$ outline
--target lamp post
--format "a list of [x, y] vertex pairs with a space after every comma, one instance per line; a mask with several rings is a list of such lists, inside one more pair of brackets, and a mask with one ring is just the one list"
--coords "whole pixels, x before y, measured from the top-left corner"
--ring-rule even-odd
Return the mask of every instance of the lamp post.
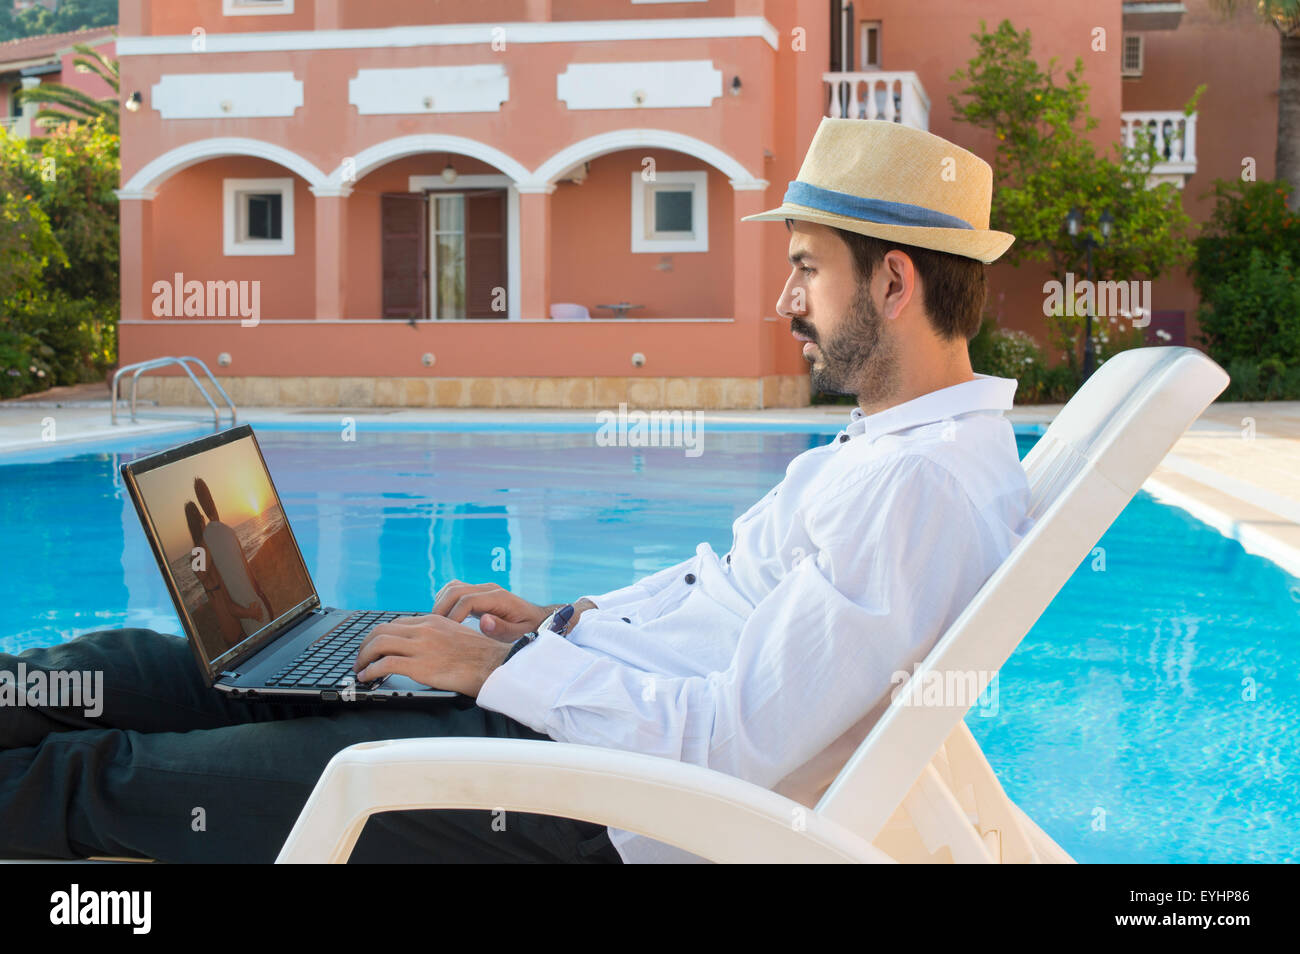
[[1088, 309], [1085, 318], [1085, 329], [1083, 371], [1082, 377], [1084, 381], [1088, 380], [1095, 367], [1095, 356], [1092, 337], [1092, 311], [1095, 306], [1097, 296], [1093, 280], [1093, 262], [1092, 253], [1094, 248], [1105, 244], [1110, 235], [1114, 220], [1110, 210], [1105, 210], [1097, 221], [1102, 241], [1095, 240], [1089, 232], [1081, 236], [1084, 215], [1078, 206], [1071, 208], [1066, 220], [1067, 231], [1077, 248], [1082, 245], [1086, 253], [1087, 279], [1094, 292], [1092, 296], [1093, 308]]

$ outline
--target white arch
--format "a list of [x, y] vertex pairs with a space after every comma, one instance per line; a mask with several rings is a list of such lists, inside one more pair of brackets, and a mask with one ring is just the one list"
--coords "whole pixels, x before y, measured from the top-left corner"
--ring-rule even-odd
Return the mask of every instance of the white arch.
[[431, 133], [411, 135], [387, 140], [368, 147], [351, 158], [352, 169], [346, 168], [347, 159], [329, 175], [327, 184], [330, 189], [346, 189], [344, 175], [350, 172], [354, 180], [387, 163], [410, 155], [441, 152], [454, 153], [475, 158], [501, 171], [517, 183], [530, 177], [527, 168], [509, 155], [485, 143], [455, 135]]
[[548, 159], [531, 174], [532, 182], [539, 185], [552, 183], [554, 179], [578, 164], [601, 155], [626, 149], [651, 147], [668, 149], [695, 156], [726, 174], [736, 189], [753, 189], [766, 187], [766, 181], [752, 175], [738, 160], [709, 143], [678, 132], [654, 129], [620, 129], [596, 135], [570, 145]]
[[117, 193], [123, 198], [153, 198], [159, 185], [180, 170], [209, 159], [224, 156], [251, 156], [272, 161], [290, 170], [308, 182], [310, 186], [320, 186], [326, 182], [326, 175], [313, 164], [301, 156], [279, 145], [259, 140], [235, 137], [220, 137], [200, 140], [177, 147], [150, 161], [135, 174]]

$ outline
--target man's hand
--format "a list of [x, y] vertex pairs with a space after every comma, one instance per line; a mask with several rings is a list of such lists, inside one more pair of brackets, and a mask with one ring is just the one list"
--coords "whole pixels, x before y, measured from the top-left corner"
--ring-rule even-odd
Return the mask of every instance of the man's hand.
[[469, 584], [453, 579], [437, 593], [432, 613], [459, 624], [469, 616], [478, 616], [481, 633], [497, 640], [513, 642], [521, 636], [536, 629], [555, 607], [541, 607], [513, 594], [496, 584]]
[[455, 691], [475, 698], [488, 677], [503, 661], [509, 650], [509, 644], [482, 635], [467, 627], [437, 614], [399, 618], [374, 628], [363, 641], [354, 667], [358, 682], [369, 682], [395, 673], [407, 676], [426, 686]]

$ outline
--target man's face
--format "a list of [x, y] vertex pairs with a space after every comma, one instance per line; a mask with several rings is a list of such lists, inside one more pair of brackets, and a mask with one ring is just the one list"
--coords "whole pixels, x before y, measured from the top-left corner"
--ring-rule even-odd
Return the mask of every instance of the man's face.
[[823, 393], [859, 395], [882, 382], [893, 363], [894, 345], [880, 313], [872, 302], [869, 286], [859, 282], [850, 249], [834, 231], [823, 225], [796, 221], [792, 223], [789, 248], [792, 271], [777, 307], [778, 314], [790, 320], [792, 335], [803, 344], [803, 357], [809, 362], [812, 386]]

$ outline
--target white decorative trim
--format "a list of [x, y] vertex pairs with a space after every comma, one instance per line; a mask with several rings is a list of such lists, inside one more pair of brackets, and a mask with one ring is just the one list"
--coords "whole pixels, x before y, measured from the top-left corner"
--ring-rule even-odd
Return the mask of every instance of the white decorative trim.
[[161, 183], [180, 170], [212, 158], [227, 156], [247, 156], [265, 159], [276, 163], [295, 173], [313, 186], [325, 186], [329, 177], [310, 162], [299, 155], [277, 144], [241, 137], [218, 137], [194, 141], [175, 148], [151, 160], [131, 177], [118, 192], [132, 198], [152, 198]]
[[[375, 144], [344, 160], [326, 179], [331, 186], [341, 186], [360, 179], [373, 170], [390, 162], [407, 156], [428, 153], [451, 153], [472, 157], [496, 168], [516, 182], [530, 179], [529, 170], [512, 157], [485, 143], [460, 136], [437, 133], [428, 133], [400, 137]], [[350, 171], [352, 176], [350, 180], [343, 179]]]
[[[759, 38], [777, 51], [780, 39], [776, 28], [763, 16], [608, 20], [419, 25], [375, 29], [267, 32], [263, 33], [207, 33], [206, 53], [275, 52], [339, 49], [364, 49], [464, 45], [490, 47], [496, 31], [502, 30], [509, 43], [599, 43], [620, 41]], [[117, 56], [184, 55], [193, 54], [191, 34], [162, 36], [122, 37], [117, 40]]]
[[[229, 178], [223, 179], [223, 253], [227, 256], [291, 256], [295, 254], [294, 217], [294, 201], [295, 181], [293, 177], [259, 179]], [[282, 238], [278, 240], [244, 240], [239, 238], [237, 228], [239, 195], [250, 191], [277, 192], [282, 196], [281, 221]]]
[[674, 61], [603, 62], [570, 63], [556, 78], [556, 96], [571, 110], [674, 108], [708, 108], [723, 94], [723, 75], [710, 60], [680, 60]]
[[165, 119], [220, 119], [274, 117], [291, 117], [304, 101], [303, 83], [289, 71], [272, 72], [172, 74], [163, 75], [151, 89], [151, 105]]
[[753, 176], [740, 162], [711, 143], [673, 131], [643, 128], [629, 128], [602, 133], [569, 145], [546, 160], [528, 177], [530, 184], [539, 184], [552, 181], [578, 164], [601, 155], [623, 150], [659, 148], [683, 153], [698, 158], [728, 176], [737, 188], [765, 188], [768, 183]]
[[[631, 252], [636, 253], [708, 252], [708, 201], [707, 188], [708, 174], [706, 170], [668, 172], [656, 172], [654, 183], [645, 181], [640, 170], [632, 172]], [[649, 200], [653, 190], [649, 187], [667, 184], [688, 184], [692, 186], [692, 213], [693, 235], [688, 237], [654, 237], [647, 234], [647, 220]]]
[[459, 175], [455, 182], [449, 184], [439, 175], [411, 175], [408, 180], [408, 191], [475, 189], [480, 188], [506, 188], [507, 194], [507, 320], [521, 320], [520, 304], [521, 292], [521, 245], [519, 192], [512, 180], [506, 175], [488, 174]]
[[276, 15], [292, 14], [294, 10], [294, 0], [263, 0], [263, 2], [249, 2], [249, 0], [223, 0], [223, 16]]
[[437, 66], [385, 69], [362, 69], [349, 82], [349, 101], [361, 115], [430, 114], [480, 112], [498, 112], [502, 103], [509, 100], [509, 81], [504, 64]]

